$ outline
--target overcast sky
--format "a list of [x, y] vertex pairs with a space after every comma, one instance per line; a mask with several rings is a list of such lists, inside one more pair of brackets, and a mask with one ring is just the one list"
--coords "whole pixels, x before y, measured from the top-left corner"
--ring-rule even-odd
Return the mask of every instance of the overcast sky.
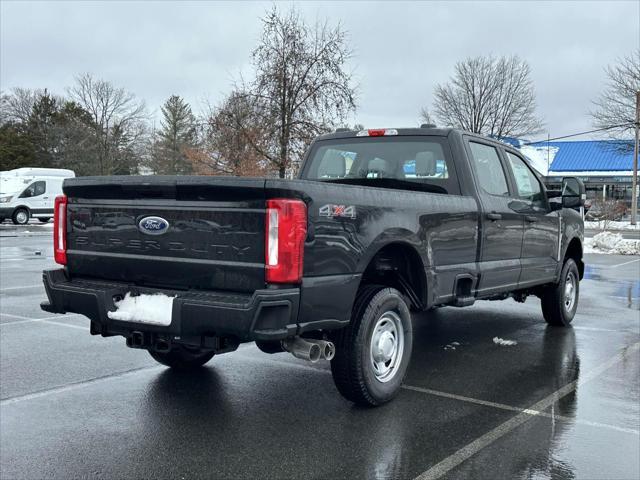
[[[371, 127], [418, 126], [420, 108], [431, 103], [434, 84], [447, 81], [455, 62], [469, 56], [518, 54], [530, 64], [537, 94], [538, 111], [552, 137], [592, 129], [588, 114], [590, 103], [605, 85], [604, 66], [640, 47], [640, 0], [610, 1], [596, 2], [380, 2], [298, 2], [294, 4], [307, 20], [326, 19], [341, 23], [348, 32], [355, 55], [350, 64], [360, 84], [359, 107], [352, 121]], [[272, 3], [176, 2], [113, 2], [109, 1], [31, 2], [1, 0], [0, 5], [0, 87], [4, 90], [13, 87], [45, 88], [63, 94], [78, 73], [88, 72], [124, 87], [145, 100], [150, 110], [156, 112], [168, 95], [179, 94], [192, 104], [195, 111], [201, 110], [203, 99], [218, 103], [241, 73], [250, 76], [250, 54], [262, 32], [260, 18]], [[279, 2], [280, 9], [288, 9], [294, 2]]]

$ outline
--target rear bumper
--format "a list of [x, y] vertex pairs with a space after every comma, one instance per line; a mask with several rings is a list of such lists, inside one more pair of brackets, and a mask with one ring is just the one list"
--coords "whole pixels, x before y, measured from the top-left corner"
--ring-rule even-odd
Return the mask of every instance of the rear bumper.
[[[43, 278], [48, 300], [40, 305], [43, 310], [52, 313], [77, 313], [87, 316], [91, 321], [91, 333], [105, 336], [120, 335], [128, 337], [134, 332], [144, 332], [170, 341], [207, 346], [208, 338], [212, 343], [222, 338], [232, 338], [240, 342], [259, 340], [278, 340], [301, 333], [297, 322], [300, 299], [300, 288], [258, 290], [252, 294], [215, 291], [197, 291], [167, 290], [141, 287], [123, 283], [83, 279], [69, 279], [63, 269], [43, 271]], [[161, 293], [175, 297], [173, 302], [172, 321], [169, 327], [114, 320], [108, 317], [108, 311], [115, 311], [114, 297], [122, 297], [128, 292], [144, 294]]]

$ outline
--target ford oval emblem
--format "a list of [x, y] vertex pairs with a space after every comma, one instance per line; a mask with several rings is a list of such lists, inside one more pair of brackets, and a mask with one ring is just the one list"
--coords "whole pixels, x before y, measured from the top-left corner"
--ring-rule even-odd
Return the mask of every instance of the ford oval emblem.
[[139, 230], [143, 233], [151, 235], [160, 235], [166, 233], [169, 227], [169, 222], [161, 217], [155, 216], [149, 216], [141, 219], [138, 224]]

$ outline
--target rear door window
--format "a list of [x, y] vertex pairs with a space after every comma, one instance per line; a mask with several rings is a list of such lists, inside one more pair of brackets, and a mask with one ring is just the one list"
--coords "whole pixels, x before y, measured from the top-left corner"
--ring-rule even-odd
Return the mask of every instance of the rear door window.
[[476, 175], [479, 187], [488, 194], [499, 196], [508, 196], [510, 195], [506, 176], [497, 149], [492, 146], [471, 141], [469, 144], [471, 152], [473, 165]]

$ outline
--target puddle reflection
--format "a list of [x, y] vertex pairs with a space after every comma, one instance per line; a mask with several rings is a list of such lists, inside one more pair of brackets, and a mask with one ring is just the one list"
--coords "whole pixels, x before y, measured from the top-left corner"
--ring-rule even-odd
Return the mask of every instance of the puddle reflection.
[[616, 276], [616, 271], [610, 268], [604, 267], [597, 265], [586, 265], [584, 279], [589, 280], [606, 283], [611, 290], [609, 293], [610, 296], [625, 304], [629, 308], [640, 309], [640, 279], [622, 279]]

